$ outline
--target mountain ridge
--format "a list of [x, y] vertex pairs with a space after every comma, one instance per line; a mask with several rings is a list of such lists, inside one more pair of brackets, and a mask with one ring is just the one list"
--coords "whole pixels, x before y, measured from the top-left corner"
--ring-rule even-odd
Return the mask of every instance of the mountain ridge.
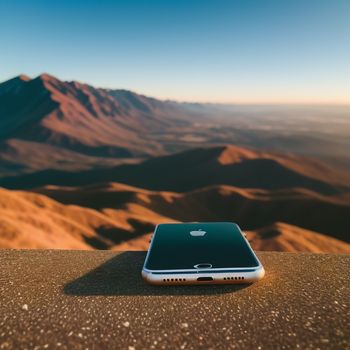
[[231, 185], [244, 188], [250, 188], [275, 189], [293, 187], [301, 187], [325, 194], [338, 194], [350, 191], [348, 183], [349, 173], [336, 171], [321, 162], [298, 156], [255, 151], [231, 145], [224, 145], [214, 147], [198, 148], [177, 153], [153, 158], [132, 164], [123, 164], [105, 169], [99, 169], [74, 172], [54, 171], [39, 171], [31, 174], [0, 179], [0, 185], [9, 188], [30, 188], [48, 185], [86, 185], [95, 183], [120, 182], [138, 187], [156, 190], [165, 190], [179, 192], [183, 192], [212, 185]]
[[[41, 194], [19, 191], [4, 190], [0, 188], [0, 211], [2, 219], [0, 223], [0, 248], [40, 248], [63, 249], [109, 249], [118, 250], [125, 249], [132, 250], [147, 249], [150, 236], [156, 224], [164, 222], [178, 222], [173, 218], [158, 214], [151, 210], [125, 200], [126, 207], [96, 209], [64, 204]], [[252, 231], [247, 231], [247, 236], [254, 248], [261, 250], [294, 251], [327, 252], [350, 253], [350, 244], [338, 240], [334, 238], [282, 222], [277, 221]], [[120, 191], [131, 190], [127, 185], [113, 184], [114, 188]], [[146, 200], [150, 192], [141, 190], [139, 194], [139, 200]], [[171, 200], [171, 194], [159, 193], [163, 200]]]
[[0, 127], [2, 131], [1, 138], [6, 140], [14, 138], [29, 141], [37, 141], [41, 143], [75, 150], [87, 154], [96, 154], [96, 149], [100, 148], [100, 154], [107, 157], [112, 156], [125, 157], [150, 155], [162, 153], [161, 146], [151, 140], [144, 141], [139, 139], [139, 135], [149, 127], [163, 127], [167, 125], [167, 119], [171, 119], [171, 123], [181, 123], [181, 119], [175, 120], [172, 115], [172, 110], [178, 108], [172, 103], [165, 102], [134, 93], [130, 91], [95, 88], [75, 81], [64, 82], [46, 73], [32, 79], [19, 76], [0, 84]]
[[128, 210], [129, 214], [140, 211], [149, 211], [151, 218], [154, 214], [173, 219], [171, 220], [188, 222], [197, 221], [231, 221], [238, 222], [244, 229], [255, 230], [275, 222], [282, 222], [335, 237], [349, 242], [346, 217], [350, 214], [349, 198], [344, 198], [337, 196], [323, 195], [309, 190], [298, 188], [281, 189], [277, 190], [247, 189], [224, 185], [210, 186], [183, 193], [143, 189], [133, 186], [117, 183], [109, 183], [75, 187], [49, 186], [32, 190], [33, 192], [45, 195], [67, 205], [73, 205], [90, 208], [101, 211], [113, 211]]
[[[154, 193], [129, 187], [124, 185], [115, 184], [104, 189], [100, 194], [104, 204], [98, 209], [84, 207], [60, 202], [41, 194], [37, 193], [0, 189], [0, 212], [2, 219], [0, 223], [0, 248], [40, 248], [63, 249], [108, 249], [119, 250], [123, 249], [132, 250], [147, 249], [150, 236], [156, 224], [164, 222], [178, 222], [169, 211], [167, 216], [156, 212], [154, 205], [151, 207], [143, 205], [155, 195], [163, 202], [170, 202], [174, 197], [181, 198], [181, 194], [161, 193]], [[265, 250], [327, 252], [350, 253], [350, 244], [338, 240], [334, 238], [301, 228], [297, 226], [277, 221], [246, 233], [254, 249]], [[108, 207], [108, 191], [113, 189], [113, 185], [115, 190], [119, 191], [119, 205], [114, 208]], [[123, 191], [136, 191], [136, 196], [133, 201], [124, 196], [120, 197]], [[80, 196], [92, 195], [85, 189], [80, 189]], [[188, 202], [183, 208], [184, 211], [192, 202]], [[95, 187], [96, 194], [101, 190]], [[118, 198], [114, 192], [114, 198]]]
[[[40, 152], [40, 170], [59, 169], [62, 163], [65, 170], [92, 169], [103, 164], [107, 167], [125, 160], [143, 159], [170, 154], [206, 145], [210, 146], [232, 144], [248, 148], [265, 150], [307, 154], [320, 157], [332, 164], [344, 166], [350, 169], [348, 154], [344, 151], [347, 147], [346, 128], [343, 108], [334, 112], [340, 121], [340, 125], [330, 124], [331, 135], [328, 131], [316, 132], [314, 125], [315, 116], [300, 125], [300, 113], [311, 113], [310, 110], [301, 111], [297, 109], [280, 111], [274, 107], [269, 109], [256, 107], [228, 106], [224, 107], [216, 104], [184, 103], [166, 100], [160, 100], [123, 89], [105, 89], [74, 81], [64, 81], [45, 73], [32, 79], [22, 74], [0, 84], [0, 168], [2, 177], [7, 176], [20, 175], [38, 170], [36, 157]], [[46, 149], [49, 146], [54, 153], [54, 157], [50, 157]], [[289, 123], [291, 112], [297, 113], [296, 118]], [[321, 126], [329, 124], [328, 119], [322, 119]], [[25, 149], [34, 150], [35, 156], [28, 151], [24, 157]], [[335, 127], [339, 136], [336, 140], [333, 135]], [[322, 116], [330, 111], [320, 111]]]

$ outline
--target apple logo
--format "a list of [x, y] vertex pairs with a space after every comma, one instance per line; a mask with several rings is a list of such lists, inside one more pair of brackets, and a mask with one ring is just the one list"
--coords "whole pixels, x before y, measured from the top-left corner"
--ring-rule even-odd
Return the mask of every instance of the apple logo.
[[190, 231], [190, 235], [196, 237], [200, 237], [205, 235], [206, 233], [206, 231], [204, 231], [201, 229], [197, 230]]

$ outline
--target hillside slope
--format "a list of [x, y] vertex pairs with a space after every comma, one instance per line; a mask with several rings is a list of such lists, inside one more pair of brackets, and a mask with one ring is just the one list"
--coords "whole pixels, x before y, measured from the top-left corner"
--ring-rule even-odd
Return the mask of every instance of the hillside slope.
[[327, 196], [303, 189], [266, 190], [258, 189], [245, 189], [223, 185], [208, 187], [185, 193], [179, 193], [160, 191], [151, 191], [116, 183], [110, 183], [81, 187], [63, 187], [51, 186], [35, 190], [38, 192], [55, 199], [62, 203], [82, 206], [109, 213], [124, 211], [130, 214], [139, 212], [152, 213], [178, 221], [231, 221], [238, 222], [244, 229], [253, 230], [270, 225], [275, 222], [283, 222], [332, 236], [349, 242], [347, 219], [350, 215], [349, 196]]
[[[176, 222], [173, 216], [174, 212], [169, 211], [169, 217], [156, 211], [157, 204], [170, 203], [177, 199], [181, 195], [170, 193], [154, 193], [117, 184], [111, 184], [108, 188], [83, 191], [81, 196], [87, 194], [99, 209], [91, 209], [74, 205], [62, 204], [43, 195], [33, 193], [0, 189], [0, 214], [2, 218], [0, 225], [0, 248], [46, 248], [79, 249], [147, 249], [150, 234], [157, 223], [166, 222]], [[290, 225], [278, 223], [271, 227], [259, 229], [255, 232], [249, 232], [253, 247], [262, 250], [333, 252], [350, 253], [350, 245], [332, 238]], [[187, 204], [176, 205], [178, 214], [193, 206], [190, 200]], [[154, 202], [150, 207], [145, 203]], [[199, 211], [198, 217], [202, 216]], [[217, 215], [216, 219], [221, 220]]]
[[72, 249], [110, 249], [120, 243], [150, 232], [156, 223], [169, 220], [151, 212], [146, 212], [130, 213], [126, 211], [114, 212], [114, 216], [92, 209], [71, 205], [64, 205], [45, 196], [28, 192], [11, 191], [0, 189], [0, 248], [49, 248]]
[[350, 191], [350, 172], [340, 170], [315, 160], [305, 157], [266, 152], [260, 152], [230, 145], [213, 147], [199, 148], [170, 155], [157, 157], [135, 164], [121, 164], [112, 168], [81, 171], [75, 173], [55, 170], [39, 171], [31, 174], [0, 179], [0, 186], [11, 188], [30, 188], [48, 185], [57, 185], [78, 186], [98, 183], [119, 182], [138, 187], [154, 190], [163, 190], [180, 192], [189, 191], [213, 185], [229, 185], [244, 188], [277, 189], [293, 188], [298, 187], [325, 194], [336, 194]]
[[108, 166], [108, 158], [127, 158], [153, 156], [165, 153], [162, 145], [153, 139], [149, 138], [149, 130], [160, 133], [168, 127], [185, 126], [192, 117], [180, 104], [158, 100], [140, 95], [126, 90], [112, 90], [97, 88], [74, 81], [70, 82], [65, 82], [47, 74], [43, 74], [33, 79], [23, 75], [14, 78], [0, 84], [0, 168], [5, 173], [18, 173], [18, 167], [22, 166], [21, 172], [36, 170], [34, 157], [28, 152], [25, 159], [22, 152], [28, 147], [34, 149], [36, 153], [46, 154], [45, 149], [48, 146], [55, 150], [56, 163], [47, 155], [42, 162], [41, 169], [52, 168], [60, 169], [60, 160], [70, 169], [70, 164], [74, 168], [74, 162], [69, 163], [65, 162], [66, 157], [75, 159], [75, 168], [82, 162], [83, 169], [88, 164], [88, 160], [83, 158], [91, 157], [90, 162], [99, 161], [95, 158], [104, 158]]

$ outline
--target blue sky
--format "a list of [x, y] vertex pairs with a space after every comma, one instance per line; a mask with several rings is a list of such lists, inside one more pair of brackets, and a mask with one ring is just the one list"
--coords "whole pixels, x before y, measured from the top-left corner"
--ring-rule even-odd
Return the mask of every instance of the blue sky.
[[47, 72], [64, 80], [77, 80], [101, 87], [124, 88], [155, 97], [189, 101], [244, 103], [350, 103], [350, 0], [273, 0], [183, 0], [145, 1], [127, 0], [123, 1], [91, 0], [30, 1], [2, 0], [0, 4], [0, 81], [23, 73], [33, 77], [43, 72]]

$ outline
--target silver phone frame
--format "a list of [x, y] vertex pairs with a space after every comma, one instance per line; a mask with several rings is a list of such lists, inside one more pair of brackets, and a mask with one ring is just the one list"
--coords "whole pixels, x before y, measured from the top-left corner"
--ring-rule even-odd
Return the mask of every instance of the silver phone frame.
[[[263, 278], [265, 274], [264, 268], [239, 226], [235, 223], [231, 222], [226, 222], [236, 226], [241, 234], [259, 265], [255, 267], [243, 267], [235, 268], [231, 267], [223, 268], [181, 269], [163, 270], [150, 270], [145, 267], [159, 226], [166, 223], [158, 224], [155, 228], [147, 253], [142, 270], [142, 277], [146, 283], [154, 285], [178, 285], [195, 284], [199, 285], [206, 284], [249, 284], [257, 281]], [[212, 278], [212, 280], [206, 280], [198, 281], [198, 278]], [[180, 223], [172, 223], [175, 224], [182, 224]]]

